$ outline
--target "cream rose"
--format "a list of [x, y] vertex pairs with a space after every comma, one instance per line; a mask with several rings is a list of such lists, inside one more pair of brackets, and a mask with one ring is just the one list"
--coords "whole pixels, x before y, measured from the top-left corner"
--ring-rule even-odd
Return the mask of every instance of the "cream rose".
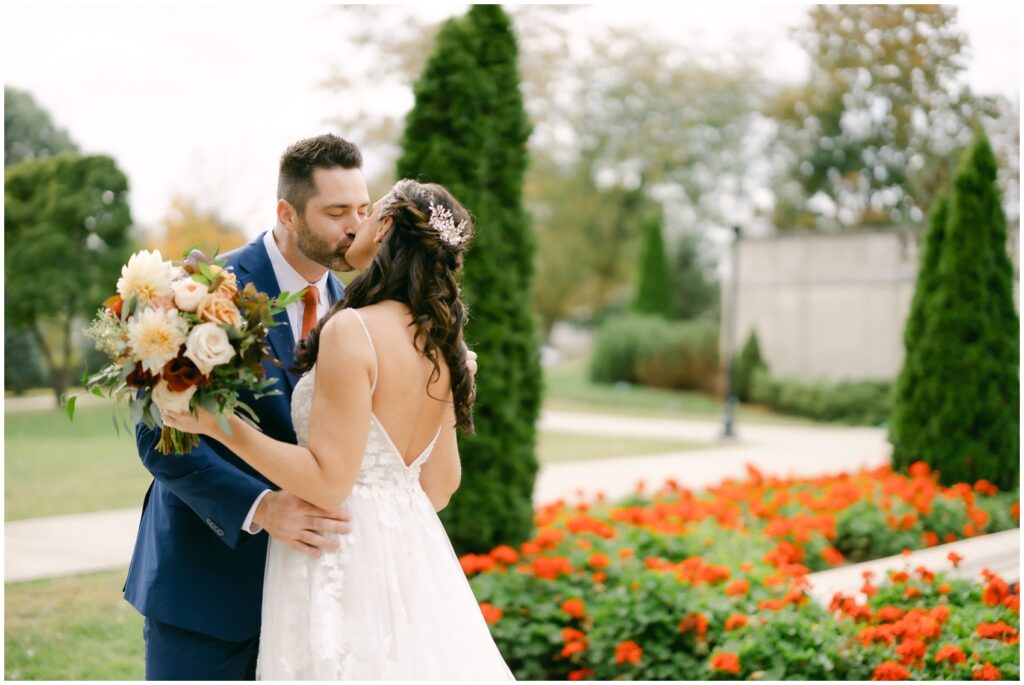
[[196, 312], [203, 321], [213, 323], [221, 323], [230, 324], [236, 327], [241, 327], [242, 320], [241, 313], [232, 301], [213, 293], [208, 293], [198, 304]]
[[181, 280], [175, 281], [172, 285], [175, 305], [182, 311], [195, 312], [200, 302], [208, 293], [208, 287], [190, 278]]
[[188, 412], [190, 400], [197, 390], [197, 386], [191, 386], [187, 390], [180, 392], [176, 392], [169, 389], [167, 382], [161, 379], [152, 390], [152, 400], [160, 410], [174, 412]]
[[213, 292], [223, 298], [232, 299], [237, 291], [237, 276], [232, 272], [228, 271], [224, 271], [222, 281]]
[[205, 375], [209, 374], [215, 366], [226, 363], [234, 357], [235, 351], [229, 340], [226, 331], [218, 325], [213, 323], [204, 323], [195, 326], [187, 338], [185, 356], [194, 362], [199, 370]]

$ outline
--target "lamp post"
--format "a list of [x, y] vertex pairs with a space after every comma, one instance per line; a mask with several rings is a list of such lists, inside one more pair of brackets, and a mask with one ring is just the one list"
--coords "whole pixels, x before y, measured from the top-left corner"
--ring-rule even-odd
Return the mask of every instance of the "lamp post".
[[727, 379], [725, 407], [724, 405], [722, 438], [735, 438], [734, 423], [734, 412], [738, 401], [735, 395], [735, 371], [736, 361], [735, 342], [736, 314], [738, 299], [739, 245], [741, 230], [739, 225], [733, 225], [734, 237], [731, 247], [731, 267], [729, 297], [726, 324]]

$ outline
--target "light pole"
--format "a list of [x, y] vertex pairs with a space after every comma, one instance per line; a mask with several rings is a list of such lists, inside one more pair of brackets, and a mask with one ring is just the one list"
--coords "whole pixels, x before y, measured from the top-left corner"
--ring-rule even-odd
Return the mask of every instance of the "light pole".
[[731, 267], [729, 296], [726, 329], [727, 376], [726, 397], [723, 415], [723, 423], [722, 438], [735, 438], [734, 423], [734, 411], [738, 402], [735, 393], [735, 373], [736, 359], [735, 346], [736, 312], [738, 300], [739, 246], [741, 230], [739, 225], [733, 225], [734, 237], [731, 247]]

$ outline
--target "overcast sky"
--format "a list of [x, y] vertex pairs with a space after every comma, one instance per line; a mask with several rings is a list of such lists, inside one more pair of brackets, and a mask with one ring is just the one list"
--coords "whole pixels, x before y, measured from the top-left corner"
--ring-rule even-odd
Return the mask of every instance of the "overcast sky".
[[[330, 70], [360, 58], [344, 52], [345, 12], [323, 5], [253, 6], [73, 5], [69, 6], [4, 5], [4, 84], [28, 90], [87, 152], [111, 154], [129, 176], [135, 222], [152, 227], [165, 214], [172, 194], [178, 192], [208, 201], [215, 197], [222, 215], [253, 236], [273, 224], [277, 160], [288, 143], [326, 130], [324, 121], [337, 111], [340, 99], [317, 86]], [[805, 20], [806, 5], [680, 4], [672, 5], [602, 5], [585, 10], [583, 24], [638, 25], [713, 50], [741, 41], [762, 47], [773, 78], [798, 80], [807, 68], [806, 57], [787, 35], [791, 27]], [[1020, 99], [1020, 12], [1011, 3], [961, 5], [959, 22], [971, 42], [967, 82], [977, 91]], [[460, 12], [466, 4], [431, 4], [420, 12], [436, 19]]]

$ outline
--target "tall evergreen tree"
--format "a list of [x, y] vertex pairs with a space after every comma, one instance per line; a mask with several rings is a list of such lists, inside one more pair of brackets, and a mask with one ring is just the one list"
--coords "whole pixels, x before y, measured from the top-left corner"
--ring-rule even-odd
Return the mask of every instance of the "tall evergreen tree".
[[674, 318], [672, 280], [669, 272], [662, 232], [662, 220], [659, 212], [644, 221], [643, 228], [644, 240], [641, 251], [639, 265], [639, 282], [633, 306], [634, 310], [640, 313], [657, 315], [667, 319]]
[[522, 184], [527, 164], [526, 143], [530, 130], [519, 87], [516, 41], [508, 18], [498, 5], [475, 5], [464, 18], [448, 20], [439, 33], [433, 51], [415, 88], [416, 103], [408, 117], [396, 175], [445, 184], [475, 216], [476, 234], [464, 268], [463, 294], [472, 314], [466, 330], [467, 343], [480, 355], [475, 414], [476, 434], [459, 436], [463, 465], [463, 484], [442, 514], [453, 543], [460, 552], [488, 550], [500, 543], [516, 543], [529, 536], [532, 526], [532, 493], [537, 469], [534, 426], [539, 411], [541, 384], [537, 339], [530, 306], [534, 243], [522, 201]]
[[940, 194], [933, 205], [920, 257], [913, 298], [903, 334], [905, 353], [903, 364], [895, 385], [893, 410], [890, 421], [889, 438], [893, 445], [892, 464], [895, 469], [905, 471], [923, 452], [929, 419], [933, 410], [931, 405], [938, 399], [927, 395], [936, 389], [929, 381], [924, 356], [926, 349], [922, 344], [928, 313], [934, 309], [928, 300], [936, 296], [941, 286], [939, 266], [949, 214], [949, 197]]
[[925, 405], [899, 408], [893, 434], [900, 465], [920, 458], [940, 472], [943, 483], [987, 479], [1004, 489], [1016, 488], [1019, 480], [1019, 321], [1013, 299], [1012, 267], [1007, 250], [1006, 221], [996, 183], [996, 161], [988, 140], [979, 132], [956, 177], [937, 264], [938, 277], [932, 293], [924, 296], [923, 321], [911, 324], [920, 329], [910, 373], [920, 386], [909, 401]]

